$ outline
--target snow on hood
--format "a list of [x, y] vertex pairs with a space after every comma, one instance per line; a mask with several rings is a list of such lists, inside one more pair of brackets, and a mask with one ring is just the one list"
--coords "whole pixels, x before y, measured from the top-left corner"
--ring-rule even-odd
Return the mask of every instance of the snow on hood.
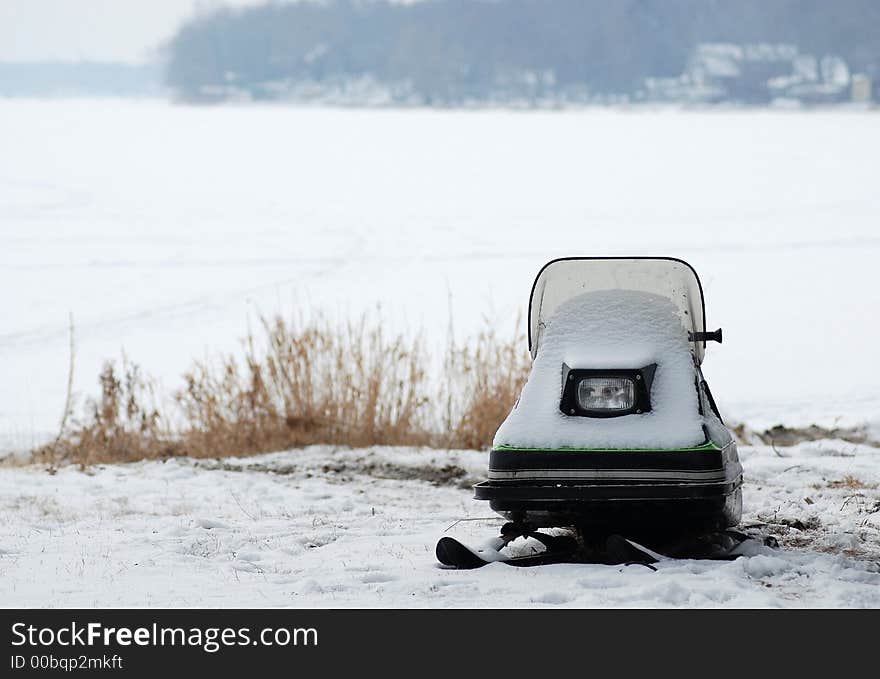
[[[517, 404], [496, 433], [494, 445], [535, 448], [615, 448], [626, 449], [671, 448], [699, 445], [705, 441], [694, 382], [695, 369], [686, 331], [679, 320], [677, 308], [667, 298], [649, 293], [620, 290], [589, 292], [573, 298], [561, 305], [548, 321], [528, 380]], [[566, 364], [573, 369], [638, 369], [654, 363], [658, 364], [651, 391], [652, 412], [604, 419], [564, 415], [559, 409], [562, 387], [562, 365]]]

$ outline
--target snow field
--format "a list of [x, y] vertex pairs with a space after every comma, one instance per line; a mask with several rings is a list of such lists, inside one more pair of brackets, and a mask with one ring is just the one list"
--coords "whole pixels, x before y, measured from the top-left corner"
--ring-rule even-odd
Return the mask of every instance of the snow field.
[[0, 332], [0, 371], [8, 388], [0, 390], [0, 447], [29, 447], [55, 433], [63, 406], [67, 372], [68, 313], [74, 312], [77, 344], [76, 392], [94, 395], [101, 363], [123, 352], [171, 391], [193, 359], [239, 349], [239, 339], [261, 314], [325, 311], [350, 319], [380, 303], [390, 325], [444, 342], [451, 313], [456, 334], [474, 334], [487, 317], [503, 333], [512, 333], [517, 314], [523, 318], [533, 277], [548, 259], [573, 255], [667, 255], [693, 263], [705, 287], [709, 328], [725, 327], [725, 344], [711, 347], [704, 369], [725, 416], [762, 430], [777, 423], [843, 425], [877, 421], [880, 397], [873, 361], [880, 288], [876, 284], [878, 194], [872, 160], [880, 155], [880, 116], [869, 112], [825, 112], [597, 110], [550, 112], [361, 111], [263, 106], [183, 107], [157, 101], [0, 100], [0, 289], [5, 291]]
[[880, 493], [875, 480], [879, 449], [825, 441], [786, 449], [784, 459], [768, 447], [741, 448], [746, 474], [743, 523], [778, 537], [781, 549], [762, 548], [733, 562], [675, 561], [659, 563], [657, 573], [641, 566], [559, 565], [520, 570], [497, 563], [476, 571], [443, 570], [434, 560], [433, 545], [444, 532], [477, 544], [494, 535], [500, 525], [485, 504], [472, 500], [468, 485], [484, 475], [487, 456], [478, 452], [401, 449], [335, 450], [319, 447], [243, 459], [156, 462], [97, 467], [85, 472], [63, 467], [52, 477], [36, 467], [0, 469], [0, 602], [3, 606], [460, 607], [656, 606], [667, 607], [880, 607]]
[[[868, 113], [610, 111], [510, 112], [368, 111], [255, 107], [187, 108], [154, 101], [0, 101], [0, 289], [5, 291], [0, 337], [0, 449], [31, 447], [55, 433], [65, 398], [69, 312], [76, 322], [78, 395], [95, 394], [100, 363], [123, 352], [172, 390], [192, 360], [232, 350], [260, 314], [324, 311], [348, 319], [380, 303], [390, 326], [444, 341], [451, 314], [458, 337], [475, 333], [487, 317], [504, 334], [524, 312], [533, 276], [549, 258], [572, 255], [670, 255], [693, 263], [706, 291], [708, 327], [725, 327], [725, 344], [710, 347], [704, 370], [725, 417], [761, 429], [776, 424], [880, 427], [880, 393], [874, 361], [880, 288], [876, 283], [878, 195], [872, 160], [880, 155], [880, 116]], [[464, 487], [485, 475], [485, 454], [387, 449], [336, 451], [321, 447], [242, 460], [152, 463], [59, 470], [53, 477], [34, 467], [0, 468], [0, 606], [880, 606], [878, 449], [824, 440], [792, 448], [743, 447], [745, 521], [778, 536], [784, 548], [729, 562], [664, 562], [656, 574], [643, 567], [560, 565], [525, 571], [494, 564], [476, 572], [446, 572], [434, 563], [433, 543], [456, 519], [492, 516]], [[458, 522], [453, 534], [480, 543], [500, 521]]]

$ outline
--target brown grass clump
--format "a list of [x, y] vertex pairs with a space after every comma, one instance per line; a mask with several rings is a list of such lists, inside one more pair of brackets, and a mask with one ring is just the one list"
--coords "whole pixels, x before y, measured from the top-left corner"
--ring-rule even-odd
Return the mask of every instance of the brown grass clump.
[[528, 354], [523, 349], [523, 342], [513, 340], [501, 341], [492, 329], [480, 333], [475, 342], [458, 347], [451, 341], [445, 358], [444, 367], [446, 394], [446, 409], [442, 429], [447, 434], [446, 444], [449, 448], [480, 449], [490, 445], [498, 427], [513, 407], [527, 378], [531, 365]]
[[263, 324], [265, 347], [258, 352], [253, 336], [248, 338], [243, 361], [229, 356], [217, 365], [198, 363], [185, 377], [185, 388], [175, 396], [187, 426], [184, 438], [187, 454], [195, 457], [241, 455], [320, 443], [361, 446], [389, 443], [401, 445], [422, 445], [428, 443], [422, 410], [426, 400], [424, 357], [421, 341], [386, 337], [379, 325], [368, 325], [366, 320], [336, 328], [321, 320], [301, 329], [279, 318]]
[[34, 458], [54, 464], [74, 462], [82, 466], [103, 462], [125, 462], [145, 459], [166, 458], [180, 453], [179, 442], [171, 435], [158, 410], [152, 383], [143, 376], [138, 367], [124, 360], [120, 372], [112, 362], [106, 363], [99, 376], [100, 396], [87, 402], [82, 418], [75, 418], [66, 413], [62, 423], [62, 429], [55, 441], [34, 451]]
[[862, 490], [876, 487], [876, 484], [869, 484], [851, 475], [845, 475], [842, 479], [829, 481], [827, 484], [827, 488], [840, 488], [854, 490]]
[[247, 336], [242, 355], [195, 363], [184, 376], [184, 387], [161, 402], [151, 381], [143, 377], [137, 366], [125, 361], [120, 372], [109, 362], [100, 374], [101, 396], [88, 402], [81, 418], [65, 417], [58, 439], [34, 452], [37, 458], [53, 464], [122, 462], [185, 455], [199, 458], [249, 455], [317, 444], [332, 444], [356, 447], [375, 445], [412, 445], [463, 448], [486, 448], [517, 397], [530, 366], [521, 342], [503, 342], [490, 330], [460, 347], [450, 340], [439, 380], [428, 375], [431, 358], [421, 339], [386, 335], [379, 320], [363, 317], [359, 322], [335, 325], [320, 317], [308, 323], [292, 323], [279, 318], [262, 321], [260, 337]]

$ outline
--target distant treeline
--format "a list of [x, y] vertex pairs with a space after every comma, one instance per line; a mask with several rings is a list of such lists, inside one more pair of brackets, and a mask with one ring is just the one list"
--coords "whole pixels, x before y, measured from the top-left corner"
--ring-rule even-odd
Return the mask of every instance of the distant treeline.
[[618, 94], [637, 98], [646, 77], [672, 77], [682, 72], [693, 46], [707, 42], [760, 43], [790, 43], [809, 53], [842, 55], [853, 69], [878, 77], [880, 66], [880, 1], [867, 0], [424, 0], [410, 4], [391, 4], [378, 0], [329, 0], [319, 3], [274, 4], [248, 9], [226, 9], [197, 17], [181, 29], [169, 44], [167, 84], [184, 99], [205, 100], [241, 97], [268, 99], [316, 95], [330, 91], [382, 91], [393, 100], [442, 105], [491, 99], [558, 97], [584, 99]]

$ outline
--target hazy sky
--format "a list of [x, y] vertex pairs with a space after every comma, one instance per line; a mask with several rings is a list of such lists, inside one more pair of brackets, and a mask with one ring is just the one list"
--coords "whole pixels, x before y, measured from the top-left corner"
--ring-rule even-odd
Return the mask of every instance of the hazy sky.
[[172, 34], [179, 24], [197, 11], [224, 5], [236, 6], [260, 4], [266, 0], [0, 0], [0, 61], [81, 60], [140, 62], [150, 60], [157, 45]]

